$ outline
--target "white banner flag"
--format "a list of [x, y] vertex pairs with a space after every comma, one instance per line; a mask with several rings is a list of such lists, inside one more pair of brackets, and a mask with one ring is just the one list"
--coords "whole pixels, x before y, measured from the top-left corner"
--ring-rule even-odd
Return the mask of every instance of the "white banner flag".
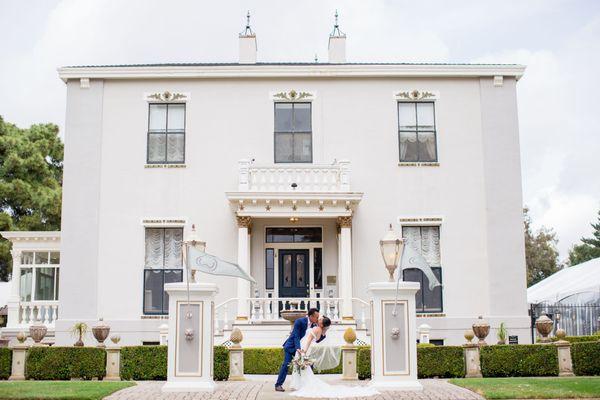
[[420, 269], [425, 275], [429, 281], [429, 289], [432, 290], [436, 287], [441, 285], [437, 278], [434, 274], [430, 266], [424, 257], [420, 253], [416, 251], [410, 246], [405, 246], [400, 265], [401, 271], [408, 268], [413, 268]]
[[189, 269], [196, 270], [206, 273], [215, 275], [236, 277], [244, 279], [254, 283], [257, 283], [251, 276], [239, 267], [239, 265], [222, 260], [214, 256], [201, 251], [192, 246], [188, 246], [187, 259], [187, 265]]

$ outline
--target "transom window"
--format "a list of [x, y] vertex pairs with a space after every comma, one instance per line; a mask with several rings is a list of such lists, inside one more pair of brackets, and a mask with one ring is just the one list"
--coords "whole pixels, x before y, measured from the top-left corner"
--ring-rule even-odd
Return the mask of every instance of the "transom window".
[[433, 162], [437, 161], [436, 131], [435, 118], [435, 106], [433, 102], [398, 102], [398, 109], [399, 139], [400, 162]]
[[[434, 274], [440, 283], [442, 283], [442, 270], [440, 260], [440, 241], [439, 226], [406, 226], [402, 228], [402, 234], [406, 241], [405, 246], [410, 246], [416, 251], [421, 253], [431, 267]], [[421, 270], [412, 268], [403, 270], [403, 280], [408, 281], [420, 282], [421, 286], [420, 290], [416, 293], [416, 311], [422, 313], [443, 311], [442, 296], [442, 286], [438, 286], [431, 290], [429, 288], [429, 280]]]
[[147, 163], [185, 163], [185, 104], [149, 104], [149, 110], [147, 154]]
[[275, 103], [275, 136], [274, 140], [275, 144], [275, 163], [312, 163], [312, 134], [311, 111], [311, 103]]
[[28, 251], [21, 254], [20, 285], [20, 298], [22, 302], [37, 301], [53, 301], [58, 300], [59, 276], [60, 253], [57, 251]]
[[318, 243], [322, 242], [322, 230], [318, 227], [309, 227], [289, 228], [284, 227], [280, 228], [266, 228], [266, 243], [307, 243], [314, 242]]
[[144, 278], [143, 309], [144, 314], [168, 314], [168, 295], [164, 290], [165, 283], [182, 282], [183, 278], [183, 262], [181, 245], [183, 238], [183, 228], [146, 228], [145, 233], [145, 255]]

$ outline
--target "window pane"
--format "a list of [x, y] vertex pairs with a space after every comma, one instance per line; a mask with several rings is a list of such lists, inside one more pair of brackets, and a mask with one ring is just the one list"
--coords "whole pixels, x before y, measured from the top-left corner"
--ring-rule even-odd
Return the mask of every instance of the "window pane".
[[181, 246], [183, 238], [183, 228], [166, 228], [164, 231], [164, 241], [165, 239], [164, 250], [165, 254], [164, 259], [164, 268], [182, 268], [182, 250]]
[[163, 270], [144, 270], [144, 313], [158, 313], [162, 312], [163, 288]]
[[184, 134], [168, 134], [167, 139], [167, 162], [184, 162]]
[[294, 228], [294, 242], [322, 242], [322, 237], [321, 228]]
[[60, 270], [59, 268], [55, 268], [55, 300], [59, 300], [59, 280]]
[[151, 104], [149, 107], [149, 131], [166, 131], [166, 118], [167, 106], [163, 104]]
[[283, 258], [283, 286], [288, 288], [291, 287], [292, 279], [292, 265], [291, 267], [292, 261], [292, 255], [290, 254], [285, 254]]
[[48, 252], [35, 252], [35, 263], [36, 265], [43, 264], [48, 264], [49, 262], [49, 257]]
[[416, 294], [416, 312], [423, 312], [423, 301], [422, 290], [423, 286], [422, 281], [422, 273], [419, 269], [407, 269], [403, 270], [403, 277], [404, 281], [417, 282], [421, 283], [421, 288]]
[[158, 268], [163, 268], [164, 258], [164, 230], [160, 228], [146, 228], [145, 233], [145, 268], [157, 269]]
[[439, 226], [425, 226], [421, 228], [421, 253], [431, 267], [438, 267], [441, 265], [440, 260], [440, 247]]
[[435, 134], [432, 132], [423, 132], [419, 131], [418, 136], [418, 143], [419, 161], [436, 161], [436, 149]]
[[417, 118], [419, 129], [420, 130], [424, 129], [429, 130], [434, 130], [434, 103], [417, 103]]
[[[179, 270], [164, 270], [164, 283], [183, 282], [183, 272], [180, 268]], [[162, 312], [165, 314], [168, 314], [169, 303], [168, 299], [169, 299], [168, 293], [165, 291], [163, 286], [163, 308]]]
[[311, 132], [311, 103], [295, 103], [294, 106], [294, 132]]
[[293, 162], [293, 134], [289, 133], [275, 133], [275, 162]]
[[35, 289], [35, 300], [55, 300], [54, 294], [55, 274], [56, 268], [35, 268], [36, 277], [35, 278], [36, 282]]
[[166, 162], [166, 134], [149, 134], [148, 139], [148, 162]]
[[275, 132], [291, 132], [293, 128], [292, 121], [293, 121], [292, 110], [292, 103], [275, 103]]
[[23, 252], [22, 255], [21, 260], [21, 264], [33, 264], [33, 252]]
[[265, 287], [268, 291], [274, 289], [274, 249], [268, 247], [265, 252], [265, 262], [266, 278]]
[[168, 107], [168, 118], [167, 122], [169, 131], [185, 131], [185, 104], [170, 104]]
[[56, 265], [60, 264], [60, 253], [58, 252], [51, 252], [50, 255], [50, 264]]
[[[433, 312], [442, 312], [442, 286], [438, 286], [431, 290], [429, 288], [429, 281], [427, 277], [423, 274], [423, 282], [421, 290], [423, 293], [424, 311]], [[441, 268], [437, 267], [432, 269], [434, 274], [440, 283], [442, 282], [441, 275]]]
[[416, 132], [400, 132], [400, 161], [418, 161], [418, 156], [417, 141]]
[[267, 243], [290, 243], [294, 242], [294, 233], [293, 228], [267, 228]]
[[323, 288], [322, 281], [322, 249], [320, 248], [315, 248], [314, 251], [314, 288], [318, 290]]
[[311, 162], [312, 158], [312, 133], [294, 133], [294, 162]]
[[411, 130], [415, 129], [416, 125], [416, 114], [415, 103], [410, 103], [398, 102], [398, 112], [399, 126], [400, 130]]
[[31, 268], [21, 268], [20, 273], [20, 301], [32, 301], [31, 294], [32, 296], [32, 275], [33, 273]]

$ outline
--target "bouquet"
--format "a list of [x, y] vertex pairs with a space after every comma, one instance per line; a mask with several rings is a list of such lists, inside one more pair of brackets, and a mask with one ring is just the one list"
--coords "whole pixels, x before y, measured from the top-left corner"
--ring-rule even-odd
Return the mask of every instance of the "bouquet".
[[308, 366], [312, 366], [314, 364], [314, 360], [308, 357], [303, 353], [298, 352], [295, 357], [294, 357], [290, 363], [290, 364], [292, 368], [292, 373], [300, 373], [300, 371], [305, 370]]

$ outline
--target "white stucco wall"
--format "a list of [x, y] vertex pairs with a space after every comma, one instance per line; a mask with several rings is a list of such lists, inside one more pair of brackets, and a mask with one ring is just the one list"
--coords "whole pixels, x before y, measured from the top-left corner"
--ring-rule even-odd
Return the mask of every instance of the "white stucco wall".
[[[237, 260], [237, 226], [224, 192], [237, 190], [237, 161], [242, 158], [255, 159], [258, 164], [273, 163], [273, 103], [269, 93], [293, 89], [315, 93], [312, 111], [313, 163], [330, 163], [335, 159], [351, 160], [351, 189], [365, 193], [353, 220], [353, 296], [365, 298], [368, 282], [388, 279], [377, 244], [391, 221], [399, 230], [398, 217], [441, 217], [441, 253], [444, 287], [444, 317], [419, 318], [433, 327], [431, 338], [457, 344], [465, 330], [479, 314], [488, 317], [494, 327], [504, 320], [523, 343], [528, 340], [525, 294], [525, 270], [522, 229], [519, 149], [514, 79], [505, 79], [504, 86], [494, 87], [490, 78], [392, 78], [252, 79], [92, 80], [90, 89], [80, 89], [78, 80], [68, 82], [61, 285], [61, 319], [57, 327], [57, 340], [70, 340], [60, 334], [77, 319], [105, 318], [122, 337], [125, 344], [157, 339], [160, 320], [142, 320], [144, 245], [144, 219], [185, 219], [187, 232], [193, 222], [210, 252], [232, 261]], [[148, 107], [143, 94], [166, 91], [190, 93], [186, 111], [186, 168], [166, 169], [145, 169]], [[397, 108], [394, 92], [413, 89], [437, 91], [436, 117], [439, 166], [398, 166]], [[251, 271], [264, 283], [262, 229], [270, 221], [256, 220], [253, 229]], [[219, 283], [218, 303], [237, 295], [235, 281], [202, 275], [203, 280]], [[325, 247], [325, 268], [337, 269], [337, 246], [334, 235], [328, 235]], [[334, 220], [322, 221], [329, 231], [336, 229]]]

